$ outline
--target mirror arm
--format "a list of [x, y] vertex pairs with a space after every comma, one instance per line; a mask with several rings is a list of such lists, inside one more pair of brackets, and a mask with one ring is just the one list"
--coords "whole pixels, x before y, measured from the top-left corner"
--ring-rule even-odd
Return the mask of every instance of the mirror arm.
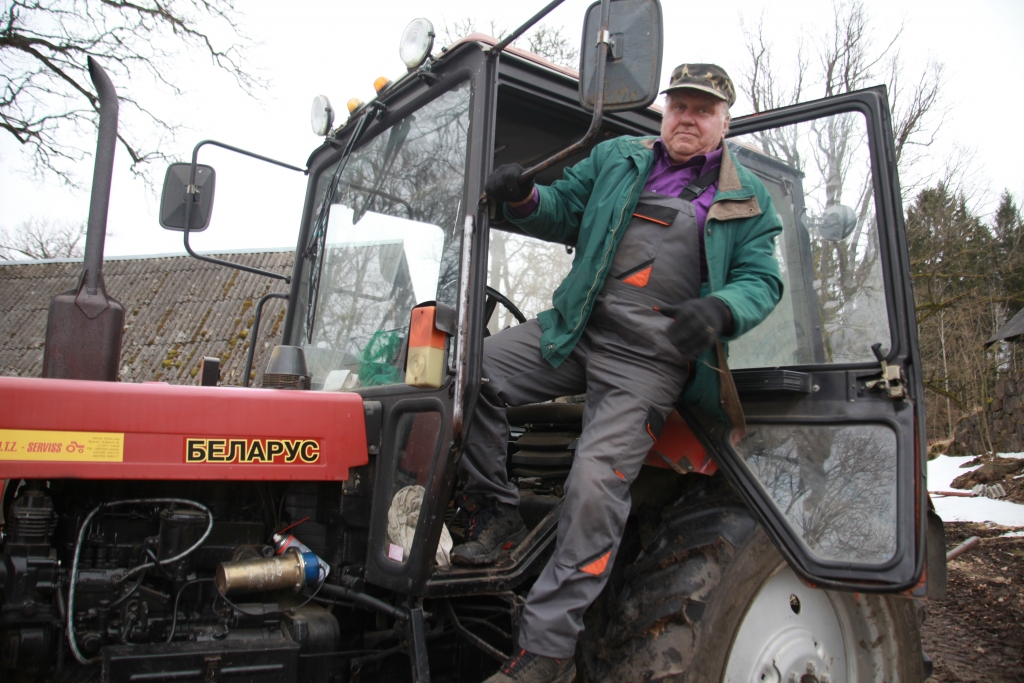
[[598, 42], [597, 69], [596, 75], [597, 87], [595, 98], [593, 117], [589, 128], [585, 135], [576, 143], [562, 150], [545, 160], [528, 169], [520, 177], [520, 181], [532, 178], [541, 172], [562, 161], [582, 150], [594, 139], [599, 132], [603, 117], [605, 86], [605, 76], [611, 40], [609, 30], [610, 0], [602, 0], [601, 13], [601, 26], [597, 38]]
[[308, 170], [295, 166], [233, 146], [213, 140], [203, 140], [194, 147], [192, 158], [193, 172], [196, 164], [199, 149], [206, 145], [210, 145], [222, 148], [242, 155], [247, 156], [275, 165], [306, 174], [308, 174]]
[[[275, 279], [280, 279], [290, 284], [291, 277], [258, 269], [214, 258], [199, 255], [190, 246], [189, 239], [193, 201], [187, 201], [185, 209], [185, 224], [183, 240], [186, 251], [190, 256], [199, 260]], [[195, 182], [199, 149], [205, 145], [211, 145], [219, 147], [269, 163], [308, 175], [308, 170], [279, 161], [213, 140], [204, 140], [197, 144], [193, 151], [190, 169], [189, 182], [186, 188], [186, 194], [191, 195], [196, 194]]]
[[[564, 1], [565, 0], [552, 0], [551, 2], [509, 35], [491, 48], [488, 52], [489, 57], [493, 59], [508, 46]], [[607, 29], [607, 20], [603, 21], [603, 27]], [[607, 19], [606, 15], [602, 16]]]
[[[586, 133], [579, 141], [526, 170], [520, 175], [520, 180], [530, 179], [557, 163], [573, 155], [587, 146], [599, 132], [603, 117], [606, 66], [611, 42], [608, 29], [610, 10], [610, 0], [602, 0], [601, 13], [601, 27], [597, 36], [598, 46], [595, 102], [592, 120]], [[542, 16], [561, 0], [557, 0], [542, 11], [536, 19]], [[479, 201], [482, 205], [489, 200], [486, 192], [481, 194]], [[494, 50], [513, 39], [514, 34], [494, 47]], [[525, 30], [532, 24], [528, 22], [520, 29]]]
[[[286, 283], [290, 284], [291, 280], [290, 276], [283, 275], [250, 267], [235, 263], [215, 258], [200, 255], [193, 250], [189, 243], [189, 230], [186, 223], [184, 234], [184, 246], [188, 255], [199, 260], [259, 275], [282, 280]], [[188, 209], [186, 209], [186, 221], [190, 218]]]

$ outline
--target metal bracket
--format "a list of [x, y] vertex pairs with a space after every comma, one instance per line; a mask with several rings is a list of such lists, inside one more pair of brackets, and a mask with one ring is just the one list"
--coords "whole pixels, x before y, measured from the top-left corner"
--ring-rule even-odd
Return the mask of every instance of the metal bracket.
[[881, 343], [875, 343], [870, 348], [881, 366], [882, 373], [880, 378], [866, 382], [863, 386], [869, 391], [884, 391], [889, 399], [900, 400], [905, 398], [904, 382], [902, 369], [900, 366], [887, 363], [883, 352]]
[[613, 34], [607, 29], [598, 30], [596, 46], [603, 44], [607, 45], [608, 49], [607, 53], [608, 59], [615, 60], [621, 59], [623, 55], [623, 45], [622, 34]]
[[890, 399], [900, 400], [905, 398], [903, 374], [902, 368], [897, 365], [891, 365], [882, 359], [881, 363], [882, 369], [882, 374], [881, 378], [875, 380], [871, 380], [865, 383], [865, 388], [871, 391], [884, 391]]

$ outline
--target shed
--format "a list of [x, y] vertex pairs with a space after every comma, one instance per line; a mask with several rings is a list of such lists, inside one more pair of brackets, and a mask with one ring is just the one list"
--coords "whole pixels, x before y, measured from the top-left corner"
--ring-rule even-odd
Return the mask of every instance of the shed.
[[1024, 335], [1024, 308], [1015, 315], [989, 339], [985, 343], [985, 348], [999, 341], [1013, 341]]

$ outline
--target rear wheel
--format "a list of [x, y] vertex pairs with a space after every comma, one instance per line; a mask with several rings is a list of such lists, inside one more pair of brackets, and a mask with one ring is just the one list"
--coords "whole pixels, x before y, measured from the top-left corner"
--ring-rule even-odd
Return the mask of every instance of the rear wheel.
[[599, 610], [604, 616], [591, 624], [599, 633], [584, 639], [584, 651], [590, 680], [630, 683], [645, 681], [722, 681], [730, 683], [855, 683], [859, 681], [920, 681], [923, 677], [919, 626], [912, 601], [906, 599], [812, 589], [801, 583], [743, 505], [718, 498], [696, 506], [667, 508], [656, 535], [608, 592]]

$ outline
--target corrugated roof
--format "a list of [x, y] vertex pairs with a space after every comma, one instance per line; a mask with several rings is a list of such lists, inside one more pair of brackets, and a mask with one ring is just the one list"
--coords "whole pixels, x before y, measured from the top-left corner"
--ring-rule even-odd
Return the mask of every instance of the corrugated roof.
[[1007, 340], [1013, 340], [1019, 338], [1024, 332], [1024, 308], [993, 335], [990, 339], [985, 342], [986, 347], [998, 341]]
[[[174, 384], [195, 384], [199, 363], [205, 355], [221, 358], [222, 385], [241, 385], [255, 307], [260, 297], [270, 292], [287, 292], [284, 282], [207, 263], [185, 256], [106, 259], [103, 272], [108, 294], [125, 305], [126, 317], [122, 346], [120, 380], [127, 382], [165, 381]], [[0, 375], [40, 377], [49, 301], [55, 294], [75, 288], [82, 270], [81, 261], [58, 260], [41, 262], [0, 263]], [[252, 385], [258, 386], [271, 350], [280, 340], [286, 302], [275, 299], [265, 305], [254, 357]], [[233, 253], [225, 260], [282, 274], [290, 274], [294, 255], [291, 251]]]

